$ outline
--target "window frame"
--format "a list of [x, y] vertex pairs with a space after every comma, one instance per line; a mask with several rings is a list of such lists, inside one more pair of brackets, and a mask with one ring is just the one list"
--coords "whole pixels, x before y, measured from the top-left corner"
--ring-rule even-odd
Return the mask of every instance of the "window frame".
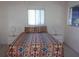
[[[77, 20], [72, 18], [74, 17], [72, 13], [73, 13], [72, 9], [74, 8], [78, 8], [77, 7], [79, 8], [79, 7], [77, 6], [75, 6], [68, 9], [68, 14], [67, 25], [73, 26], [75, 27], [79, 27], [79, 25], [79, 24], [77, 23], [73, 23], [72, 21], [76, 21]], [[75, 11], [75, 12], [79, 12], [79, 11]], [[78, 25], [77, 25], [75, 24], [78, 24]], [[79, 15], [78, 14], [78, 16], [79, 16]], [[74, 24], [74, 25], [73, 25], [73, 24]]]
[[[45, 18], [46, 18], [45, 15], [46, 17], [45, 13], [45, 9], [43, 8], [28, 8], [27, 11], [27, 26], [45, 26], [46, 25], [46, 21]], [[44, 10], [44, 24], [40, 25], [42, 24], [38, 25], [29, 25], [28, 22], [29, 18], [28, 20], [28, 10]]]

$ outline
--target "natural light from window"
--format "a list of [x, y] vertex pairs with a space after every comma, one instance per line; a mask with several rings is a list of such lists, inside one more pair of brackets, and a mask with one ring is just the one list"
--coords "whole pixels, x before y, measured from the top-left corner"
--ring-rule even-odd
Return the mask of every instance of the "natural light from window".
[[28, 25], [44, 25], [44, 9], [37, 9], [39, 10], [33, 9], [35, 10], [28, 10]]

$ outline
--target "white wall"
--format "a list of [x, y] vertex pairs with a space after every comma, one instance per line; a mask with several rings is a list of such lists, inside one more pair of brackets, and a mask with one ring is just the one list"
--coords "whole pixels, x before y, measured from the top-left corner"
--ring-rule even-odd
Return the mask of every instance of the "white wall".
[[57, 33], [62, 34], [63, 34], [64, 37], [64, 28], [66, 17], [66, 2], [3, 2], [6, 7], [5, 6], [5, 11], [7, 18], [6, 20], [8, 21], [4, 21], [8, 23], [8, 26], [7, 24], [5, 28], [8, 30], [7, 36], [8, 34], [7, 38], [8, 36], [8, 43], [12, 43], [10, 42], [14, 40], [10, 38], [9, 35], [12, 34], [11, 31], [11, 27], [14, 26], [16, 27], [16, 33], [17, 35], [22, 32], [24, 31], [24, 27], [27, 26], [27, 9], [32, 8], [45, 8], [45, 20], [46, 24], [48, 27], [48, 32], [52, 34], [54, 33], [54, 27], [56, 29]]
[[7, 13], [7, 11], [5, 7], [6, 7], [5, 3], [1, 2], [0, 3], [0, 44], [4, 44], [8, 43], [8, 34], [7, 36], [8, 32], [8, 28], [7, 30], [8, 26]]
[[[65, 43], [68, 45], [77, 52], [79, 53], [79, 27], [68, 26], [66, 27], [65, 38]], [[77, 2], [68, 2], [68, 8], [69, 8], [78, 4], [79, 4], [79, 1], [75, 1]]]

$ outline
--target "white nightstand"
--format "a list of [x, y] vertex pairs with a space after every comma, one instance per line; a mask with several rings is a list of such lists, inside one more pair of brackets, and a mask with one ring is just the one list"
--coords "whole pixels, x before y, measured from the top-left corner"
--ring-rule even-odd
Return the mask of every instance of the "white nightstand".
[[9, 35], [8, 40], [8, 44], [10, 44], [16, 39], [18, 35]]
[[64, 42], [64, 34], [52, 34], [53, 37], [57, 40], [61, 42]]

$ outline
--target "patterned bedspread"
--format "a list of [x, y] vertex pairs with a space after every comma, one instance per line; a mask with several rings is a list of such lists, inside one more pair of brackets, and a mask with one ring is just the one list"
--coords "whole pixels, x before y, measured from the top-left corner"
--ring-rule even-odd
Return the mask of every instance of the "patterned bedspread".
[[14, 57], [63, 57], [63, 43], [61, 43], [55, 40], [55, 38], [53, 38], [50, 34], [46, 33], [28, 33], [22, 32], [24, 33], [21, 33], [19, 37], [11, 44], [10, 43], [7, 55], [12, 57], [16, 56]]

